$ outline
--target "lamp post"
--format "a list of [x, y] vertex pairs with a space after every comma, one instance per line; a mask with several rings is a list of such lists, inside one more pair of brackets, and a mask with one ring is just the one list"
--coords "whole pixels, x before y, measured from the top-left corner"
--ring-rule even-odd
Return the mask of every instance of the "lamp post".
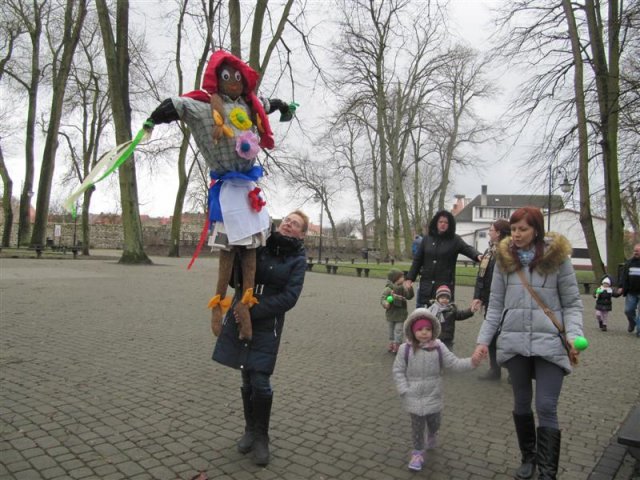
[[547, 231], [550, 231], [551, 217], [551, 205], [553, 185], [553, 178], [562, 175], [564, 176], [562, 183], [559, 185], [562, 192], [567, 193], [572, 190], [572, 185], [569, 181], [566, 169], [560, 165], [554, 168], [553, 169], [553, 164], [550, 164], [548, 178], [549, 176], [548, 194], [547, 227]]

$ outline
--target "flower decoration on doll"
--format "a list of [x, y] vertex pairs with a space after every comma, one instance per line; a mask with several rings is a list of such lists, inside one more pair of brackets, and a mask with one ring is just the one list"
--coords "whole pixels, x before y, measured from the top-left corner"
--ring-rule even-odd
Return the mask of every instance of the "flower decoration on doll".
[[230, 120], [234, 126], [240, 130], [249, 130], [253, 125], [246, 111], [243, 108], [237, 107], [231, 110], [229, 114]]
[[246, 131], [236, 138], [236, 151], [239, 156], [244, 159], [251, 160], [255, 158], [260, 150], [259, 141], [257, 135], [250, 131]]
[[257, 212], [261, 211], [263, 206], [265, 206], [267, 202], [263, 198], [261, 194], [261, 189], [257, 187], [250, 191], [248, 195], [251, 207], [251, 208]]

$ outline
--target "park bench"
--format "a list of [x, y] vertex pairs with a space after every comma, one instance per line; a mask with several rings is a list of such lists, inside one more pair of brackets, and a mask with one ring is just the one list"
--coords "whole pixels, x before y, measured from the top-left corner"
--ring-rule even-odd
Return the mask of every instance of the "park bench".
[[617, 439], [618, 443], [627, 447], [627, 451], [638, 461], [640, 461], [640, 405], [635, 405], [631, 410], [621, 425], [620, 430], [619, 428]]
[[327, 273], [329, 273], [336, 274], [337, 272], [338, 267], [337, 265], [333, 265], [327, 264], [325, 265]]
[[368, 279], [371, 268], [367, 267], [358, 267], [350, 265], [332, 265], [328, 264], [325, 265], [327, 273], [337, 274], [338, 268], [345, 269], [350, 269], [355, 270], [358, 277], [362, 277], [362, 273]]

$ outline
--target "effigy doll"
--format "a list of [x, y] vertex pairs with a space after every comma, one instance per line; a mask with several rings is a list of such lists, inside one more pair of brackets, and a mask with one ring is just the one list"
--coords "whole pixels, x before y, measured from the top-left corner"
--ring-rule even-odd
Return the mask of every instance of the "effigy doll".
[[164, 100], [148, 119], [155, 125], [180, 120], [184, 121], [191, 130], [195, 141], [209, 168], [212, 182], [209, 192], [209, 210], [208, 221], [213, 225], [212, 246], [220, 248], [219, 270], [215, 294], [208, 305], [212, 312], [212, 330], [215, 336], [220, 334], [223, 316], [232, 305], [232, 298], [227, 296], [227, 288], [232, 276], [235, 255], [239, 255], [242, 275], [242, 297], [234, 307], [239, 326], [240, 338], [249, 340], [253, 337], [249, 309], [258, 302], [254, 294], [256, 259], [256, 248], [265, 244], [270, 225], [269, 215], [264, 207], [266, 203], [256, 183], [263, 175], [263, 170], [256, 160], [261, 148], [273, 149], [274, 141], [267, 114], [279, 110], [281, 114], [280, 122], [291, 120], [296, 104], [287, 104], [277, 99], [260, 99], [254, 94], [259, 76], [257, 72], [231, 53], [219, 49], [211, 55], [202, 82], [202, 89]]

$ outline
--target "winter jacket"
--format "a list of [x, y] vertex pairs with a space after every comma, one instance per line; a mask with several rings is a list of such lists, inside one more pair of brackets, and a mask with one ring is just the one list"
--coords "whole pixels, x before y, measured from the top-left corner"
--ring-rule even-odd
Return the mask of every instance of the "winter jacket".
[[478, 272], [475, 285], [473, 298], [481, 300], [486, 309], [490, 296], [491, 284], [496, 258], [495, 248], [493, 247], [486, 250], [481, 261]]
[[[404, 326], [405, 335], [408, 341], [401, 345], [392, 368], [393, 378], [404, 407], [408, 413], [422, 416], [442, 411], [444, 402], [442, 372], [443, 368], [455, 371], [465, 371], [473, 368], [470, 358], [458, 359], [437, 337], [440, 332], [439, 322], [425, 309], [418, 308], [406, 320]], [[434, 339], [428, 349], [419, 348], [414, 350], [412, 343], [416, 340], [411, 328], [415, 321], [428, 315], [432, 318]], [[438, 349], [440, 349], [442, 361], [440, 361]]]
[[[500, 331], [497, 343], [497, 361], [501, 365], [516, 355], [528, 356], [539, 356], [561, 367], [567, 373], [571, 372], [570, 362], [556, 327], [534, 300], [521, 282], [516, 270], [519, 266], [510, 253], [511, 238], [504, 238], [498, 246], [496, 264], [491, 285], [491, 293], [487, 315], [481, 327], [477, 340], [479, 344], [489, 345], [495, 333]], [[554, 313], [559, 322], [564, 325], [567, 338], [571, 341], [582, 334], [582, 322], [583, 306], [575, 274], [569, 256], [572, 251], [571, 245], [566, 238], [558, 234], [548, 233], [542, 258], [533, 271], [528, 268], [523, 269], [527, 280], [543, 301]]]
[[[302, 241], [275, 233], [268, 238], [266, 246], [258, 249], [257, 256], [254, 294], [259, 302], [250, 309], [253, 332], [252, 341], [238, 340], [239, 331], [231, 308], [224, 318], [222, 331], [217, 340], [212, 357], [214, 361], [233, 368], [248, 371], [257, 371], [272, 375], [275, 366], [286, 312], [295, 306], [302, 290], [306, 268], [305, 250]], [[238, 288], [234, 297], [234, 304], [240, 299], [242, 291]]]
[[385, 310], [386, 320], [390, 322], [404, 322], [408, 316], [407, 301], [414, 297], [414, 292], [413, 287], [406, 288], [402, 285], [397, 285], [392, 282], [388, 281], [381, 295], [381, 304], [384, 306], [389, 304], [387, 297], [392, 294], [394, 297], [391, 307]]
[[455, 332], [456, 321], [461, 321], [472, 317], [475, 314], [469, 309], [459, 309], [455, 304], [451, 303], [445, 307], [439, 307], [436, 301], [428, 310], [438, 319], [441, 327], [441, 332], [439, 336], [439, 339], [447, 343], [453, 343]]
[[612, 311], [612, 298], [621, 296], [610, 287], [604, 288], [598, 287], [594, 294], [594, 298], [596, 298], [596, 304], [595, 309], [601, 311]]
[[[417, 296], [417, 303], [421, 305], [430, 304], [434, 298], [436, 289], [442, 285], [446, 285], [450, 288], [453, 302], [454, 298], [455, 270], [458, 255], [463, 254], [475, 262], [481, 253], [463, 241], [461, 237], [455, 234], [456, 223], [453, 215], [447, 211], [440, 211], [434, 216], [429, 225], [428, 235], [424, 237], [421, 246], [414, 257], [410, 270], [406, 278], [414, 282], [420, 273], [420, 287]], [[440, 235], [437, 229], [437, 220], [442, 216], [447, 216], [449, 223], [449, 228], [444, 234]]]
[[633, 257], [625, 262], [624, 271], [622, 281], [623, 295], [625, 296], [629, 293], [637, 295], [640, 294], [640, 258], [635, 258]]

